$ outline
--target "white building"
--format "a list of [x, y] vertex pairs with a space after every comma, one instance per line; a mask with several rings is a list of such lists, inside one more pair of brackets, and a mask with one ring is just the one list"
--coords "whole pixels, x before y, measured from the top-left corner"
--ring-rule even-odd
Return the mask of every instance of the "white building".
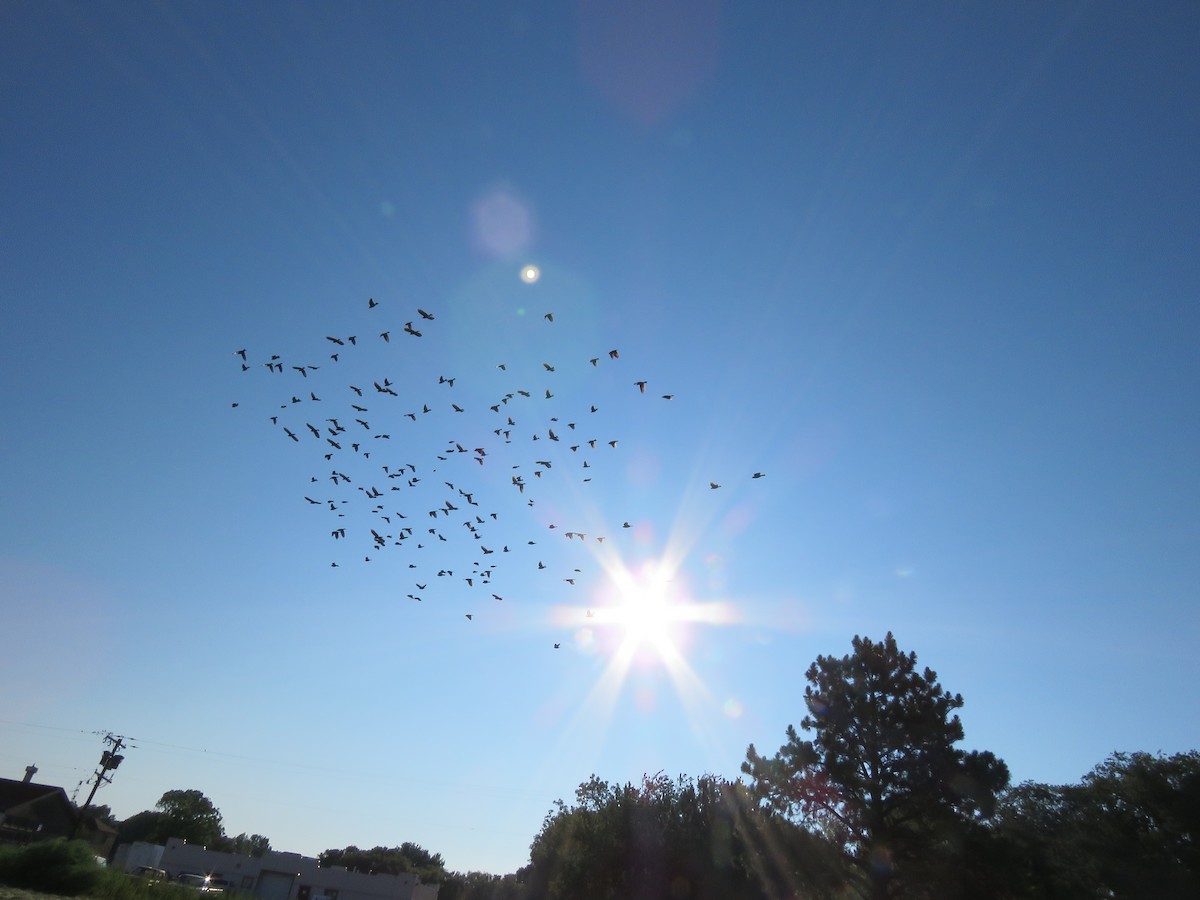
[[[260, 858], [211, 850], [173, 837], [162, 850], [156, 865], [166, 870], [172, 879], [183, 873], [201, 874], [226, 881], [232, 890], [266, 900], [405, 900], [437, 900], [438, 885], [425, 885], [412, 873], [396, 875], [354, 873], [341, 866], [321, 867], [317, 859], [294, 853], [268, 851]], [[124, 846], [119, 849], [114, 863], [130, 871], [139, 863], [126, 863], [121, 854]], [[128, 857], [143, 857], [144, 853], [129, 852]]]

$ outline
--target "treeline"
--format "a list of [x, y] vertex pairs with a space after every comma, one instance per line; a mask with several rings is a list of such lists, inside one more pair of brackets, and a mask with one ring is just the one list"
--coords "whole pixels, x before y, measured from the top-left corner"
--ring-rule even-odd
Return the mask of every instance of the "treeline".
[[512, 875], [454, 874], [443, 884], [438, 900], [565, 900], [582, 897], [615, 900], [764, 900], [884, 897], [935, 900], [959, 898], [1090, 900], [1097, 898], [1200, 898], [1200, 753], [1173, 755], [1115, 754], [1088, 774], [1079, 785], [1053, 786], [1028, 782], [1003, 792], [990, 819], [931, 831], [912, 826], [924, 839], [911, 841], [903, 857], [845, 842], [810, 823], [797, 822], [757, 800], [754, 786], [713, 777], [645, 778], [641, 784], [612, 785], [594, 778], [579, 786], [574, 804], [558, 803], [532, 844], [530, 864]]
[[[1138, 898], [1200, 898], [1200, 751], [1177, 754], [1115, 753], [1073, 785], [1010, 784], [1007, 766], [990, 752], [960, 750], [962, 696], [947, 692], [931, 669], [917, 667], [915, 654], [901, 652], [890, 632], [882, 642], [856, 637], [850, 655], [818, 658], [806, 672], [805, 716], [776, 753], [765, 757], [749, 746], [741, 778], [645, 776], [640, 783], [612, 784], [593, 776], [577, 788], [573, 802], [556, 801], [531, 844], [529, 864], [511, 875], [447, 872], [441, 857], [411, 843], [389, 848], [327, 850], [321, 861], [365, 872], [413, 872], [440, 886], [439, 900], [824, 900], [967, 900]], [[205, 810], [189, 792], [170, 792], [159, 805], [162, 814]]]
[[269, 838], [259, 834], [230, 836], [225, 833], [221, 812], [200, 790], [167, 790], [157, 803], [154, 810], [146, 810], [119, 822], [113, 821], [106, 806], [102, 808], [104, 815], [117, 829], [119, 844], [140, 841], [163, 844], [170, 838], [177, 838], [215, 850], [259, 857], [271, 848]]

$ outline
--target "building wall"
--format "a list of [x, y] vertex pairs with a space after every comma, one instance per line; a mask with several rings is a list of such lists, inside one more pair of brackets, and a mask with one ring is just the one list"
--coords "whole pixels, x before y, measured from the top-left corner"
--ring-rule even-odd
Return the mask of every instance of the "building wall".
[[161, 859], [165, 848], [160, 845], [139, 841], [130, 843], [121, 844], [114, 854], [111, 866], [115, 868], [119, 868], [126, 872], [132, 872], [140, 866], [147, 866], [161, 869]]
[[[227, 880], [235, 890], [257, 894], [267, 900], [318, 900], [322, 897], [340, 900], [436, 900], [438, 885], [421, 885], [415, 875], [366, 874], [349, 871], [343, 867], [320, 867], [317, 859], [293, 853], [270, 851], [258, 858], [211, 850], [175, 838], [168, 840], [159, 864], [173, 877], [185, 872], [209, 875]], [[283, 886], [288, 875], [294, 876], [284, 897]]]

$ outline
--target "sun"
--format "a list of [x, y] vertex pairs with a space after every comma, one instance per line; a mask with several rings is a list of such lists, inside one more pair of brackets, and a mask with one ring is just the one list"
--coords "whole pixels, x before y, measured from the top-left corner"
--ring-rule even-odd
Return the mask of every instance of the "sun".
[[672, 600], [669, 590], [670, 584], [656, 571], [652, 570], [621, 580], [625, 583], [617, 585], [619, 602], [609, 609], [606, 618], [623, 630], [622, 645], [627, 650], [635, 651], [643, 649], [650, 649], [660, 658], [671, 657], [677, 648], [678, 628], [683, 619], [682, 610]]

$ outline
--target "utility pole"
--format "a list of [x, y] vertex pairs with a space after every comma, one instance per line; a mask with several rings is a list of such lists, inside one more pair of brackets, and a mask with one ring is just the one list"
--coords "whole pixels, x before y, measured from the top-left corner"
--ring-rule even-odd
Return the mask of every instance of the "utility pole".
[[93, 775], [93, 786], [86, 801], [77, 811], [75, 821], [70, 834], [70, 838], [74, 838], [82, 821], [84, 813], [91, 803], [98, 789], [102, 783], [111, 783], [113, 777], [105, 773], [115, 770], [125, 758], [118, 752], [126, 747], [124, 736], [118, 736], [108, 733], [104, 738], [104, 743], [111, 745], [112, 749], [103, 751], [101, 759], [96, 770]]

